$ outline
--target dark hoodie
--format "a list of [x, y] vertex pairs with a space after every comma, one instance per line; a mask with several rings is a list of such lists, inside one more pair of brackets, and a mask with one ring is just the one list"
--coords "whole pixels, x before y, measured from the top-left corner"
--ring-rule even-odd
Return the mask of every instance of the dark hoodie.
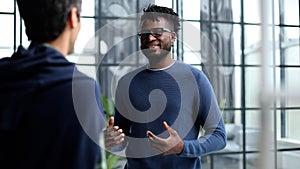
[[67, 61], [63, 55], [53, 48], [42, 45], [33, 45], [28, 50], [20, 46], [17, 51], [11, 57], [0, 59], [0, 163], [1, 169], [88, 169], [92, 169], [100, 158], [98, 142], [99, 136], [99, 132], [104, 126], [102, 113], [103, 111], [99, 96], [100, 92], [98, 84], [92, 79], [79, 72], [73, 63]]

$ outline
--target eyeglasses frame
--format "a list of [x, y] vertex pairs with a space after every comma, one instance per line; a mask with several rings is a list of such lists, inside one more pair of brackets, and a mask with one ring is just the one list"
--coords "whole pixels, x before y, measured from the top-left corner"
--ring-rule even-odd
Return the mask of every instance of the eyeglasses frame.
[[[137, 34], [140, 39], [145, 39], [149, 37], [149, 35], [151, 35], [156, 38], [160, 37], [165, 32], [172, 33], [174, 32], [170, 30], [165, 28], [157, 28], [150, 30], [146, 30], [142, 31]], [[158, 31], [159, 30], [161, 31]]]

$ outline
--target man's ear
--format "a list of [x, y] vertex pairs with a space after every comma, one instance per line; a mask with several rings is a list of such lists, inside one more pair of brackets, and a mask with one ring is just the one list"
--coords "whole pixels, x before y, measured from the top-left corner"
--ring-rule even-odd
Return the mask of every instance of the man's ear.
[[78, 26], [80, 19], [79, 12], [77, 8], [73, 7], [70, 12], [69, 20], [68, 21], [70, 25], [71, 28], [74, 28]]
[[177, 34], [175, 32], [171, 32], [171, 41], [172, 43], [175, 42], [176, 38], [177, 38]]

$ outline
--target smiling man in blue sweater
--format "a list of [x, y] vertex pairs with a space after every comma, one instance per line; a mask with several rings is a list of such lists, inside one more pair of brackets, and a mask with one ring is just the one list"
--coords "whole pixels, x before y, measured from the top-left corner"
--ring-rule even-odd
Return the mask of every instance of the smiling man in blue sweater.
[[[123, 149], [127, 158], [126, 169], [201, 169], [201, 164], [200, 157], [209, 153], [221, 150], [226, 146], [226, 135], [223, 121], [211, 84], [203, 72], [189, 65], [179, 62], [173, 60], [171, 54], [172, 43], [174, 43], [180, 27], [178, 14], [169, 8], [154, 5], [150, 5], [144, 12], [141, 18], [141, 30], [138, 34], [140, 38], [142, 52], [148, 59], [149, 63], [127, 74], [120, 79], [116, 90], [115, 99], [116, 110], [114, 117], [111, 118], [105, 134], [106, 138], [106, 147], [115, 152]], [[201, 127], [205, 132], [201, 135], [200, 133]]]

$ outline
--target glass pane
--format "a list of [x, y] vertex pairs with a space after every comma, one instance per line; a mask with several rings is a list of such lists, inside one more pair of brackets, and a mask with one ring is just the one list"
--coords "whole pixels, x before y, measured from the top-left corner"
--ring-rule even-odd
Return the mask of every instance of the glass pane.
[[281, 22], [280, 21], [279, 18], [280, 20], [279, 9], [279, 0], [275, 0], [274, 2], [273, 0], [274, 6], [274, 10], [273, 8], [274, 12], [274, 24], [277, 25]]
[[[242, 101], [241, 97], [242, 95], [242, 91], [241, 93], [242, 89], [241, 90], [242, 86], [242, 82], [241, 77], [242, 71], [240, 67], [235, 67], [234, 71], [233, 78], [234, 79], [232, 85], [230, 85], [233, 91], [233, 97], [234, 99], [232, 104], [234, 106], [232, 107], [239, 108], [242, 106], [241, 100]], [[227, 100], [226, 106], [229, 105]]]
[[294, 91], [299, 91], [300, 81], [300, 67], [296, 68], [285, 68], [284, 75], [285, 92], [289, 94], [286, 97], [286, 106], [299, 107], [300, 105], [300, 95], [298, 92], [294, 93], [296, 92]]
[[183, 44], [184, 51], [192, 51], [199, 52], [200, 50], [201, 44], [201, 38], [203, 38], [201, 32], [200, 27], [200, 23], [198, 22], [192, 22], [184, 21], [182, 24], [181, 28], [182, 34], [183, 37], [179, 36], [182, 35], [179, 33], [179, 35], [178, 39], [180, 43], [184, 43]]
[[[280, 68], [275, 68], [275, 75], [274, 76], [275, 80], [274, 84], [275, 82], [275, 91], [281, 91], [282, 89], [282, 84], [281, 86], [282, 82], [281, 84], [282, 79], [281, 75], [282, 73], [280, 72], [285, 71]], [[276, 100], [280, 102], [280, 99], [278, 99]]]
[[287, 42], [291, 41], [292, 40], [297, 40], [299, 46], [299, 36], [300, 38], [299, 26], [298, 28], [296, 27], [283, 27], [284, 33], [284, 41]]
[[86, 49], [93, 48], [94, 50], [94, 46], [86, 46], [89, 40], [93, 39], [95, 35], [95, 19], [91, 18], [81, 18], [81, 29], [79, 33], [78, 37], [75, 44], [75, 53], [81, 53], [84, 48]]
[[[245, 85], [246, 95], [245, 93], [246, 107], [249, 108], [258, 107], [260, 106], [259, 99], [260, 101], [259, 96], [261, 81], [260, 82], [261, 74], [261, 68], [259, 67], [246, 67], [245, 72]], [[267, 76], [266, 74], [265, 80], [266, 82], [270, 82], [270, 85], [268, 86], [268, 90], [271, 91], [275, 90], [276, 85], [276, 82], [274, 82], [274, 74], [276, 73], [276, 69], [272, 67], [268, 67], [267, 70]]]
[[[244, 0], [244, 22], [249, 23], [261, 23], [262, 21], [261, 11], [261, 0]], [[279, 13], [278, 2], [270, 1], [268, 2], [271, 2], [267, 5], [269, 5], [269, 14], [268, 23], [272, 23], [272, 8], [273, 4], [271, 3], [274, 3], [274, 21], [275, 23], [279, 23]]]
[[[243, 167], [243, 158], [242, 154], [228, 154], [224, 155], [220, 155], [214, 156], [213, 162], [214, 168], [215, 169], [242, 169]], [[210, 164], [210, 162], [209, 160], [207, 165], [206, 163], [206, 166], [210, 166], [208, 164]], [[206, 169], [212, 169], [207, 167]]]
[[104, 20], [103, 18], [103, 23], [107, 23], [99, 30], [98, 30], [97, 34], [99, 34], [100, 41], [102, 45], [106, 46], [107, 50], [106, 52], [104, 51], [100, 47], [100, 53], [103, 57], [105, 55], [104, 59], [103, 60], [104, 63], [109, 63], [118, 64], [123, 60], [131, 55], [135, 54], [140, 51], [139, 50], [139, 40], [137, 36], [136, 35], [137, 31], [137, 27], [131, 26], [133, 25], [137, 25], [136, 20], [134, 20], [126, 18], [122, 18], [117, 21], [111, 22], [113, 20]]
[[[148, 7], [149, 4], [153, 4], [160, 5], [162, 3], [163, 5], [162, 6], [170, 7], [171, 9], [172, 5], [172, 0], [161, 0], [157, 3], [155, 3], [155, 0], [142, 0], [144, 1], [138, 0], [134, 0], [133, 2], [137, 4], [138, 2], [139, 6], [138, 11], [134, 10], [136, 11], [130, 14], [139, 13], [141, 14], [142, 13], [144, 8]], [[125, 0], [123, 1], [127, 1], [129, 0]]]
[[83, 0], [82, 3], [82, 11], [81, 16], [95, 16], [95, 0]]
[[300, 38], [299, 40], [300, 35], [299, 28], [291, 28], [288, 27], [284, 28], [284, 41], [282, 44], [282, 48], [284, 56], [282, 56], [283, 58], [281, 59], [285, 61], [284, 62], [280, 64], [291, 65], [299, 65], [300, 61], [300, 52], [299, 54], [300, 48]]
[[[260, 43], [261, 39], [260, 35], [261, 33], [260, 26], [248, 25], [249, 26], [245, 26], [245, 52], [244, 50], [245, 57], [245, 63], [251, 65], [260, 65], [261, 63], [261, 56]], [[271, 65], [271, 66], [275, 64], [275, 61], [273, 55], [273, 38], [274, 40], [274, 46], [276, 47], [275, 51], [276, 53], [276, 49], [279, 49], [279, 45], [280, 43], [278, 39], [279, 35], [279, 27], [277, 27], [273, 30], [275, 31], [274, 36], [274, 38], [272, 33], [273, 31], [271, 28], [269, 34], [270, 42], [268, 48], [269, 46], [269, 55], [263, 57], [268, 57], [267, 62], [267, 64]], [[277, 57], [279, 56], [277, 52]]]
[[200, 66], [201, 62], [201, 56], [199, 52], [190, 52], [186, 51], [188, 52], [184, 52], [183, 57], [184, 55], [183, 61], [184, 63], [191, 64], [199, 64]]
[[[259, 144], [261, 140], [259, 139], [261, 138], [260, 135], [261, 130], [260, 127], [260, 123], [261, 111], [257, 110], [258, 111], [254, 110], [253, 111], [248, 110], [247, 112], [246, 110], [246, 118], [245, 116], [246, 122], [245, 136], [246, 146], [246, 150], [249, 151], [255, 151], [259, 150]], [[242, 143], [242, 131], [238, 136], [240, 144]]]
[[300, 52], [300, 47], [299, 42], [290, 42], [289, 45], [287, 45], [284, 49], [284, 53], [285, 63], [282, 64], [289, 65], [299, 65], [300, 63], [300, 55], [299, 50]]
[[[292, 25], [299, 25], [299, 0], [283, 0], [283, 4], [282, 10], [283, 8], [283, 13], [284, 19], [283, 24]], [[298, 29], [299, 31], [299, 28]]]
[[233, 15], [233, 21], [236, 22], [240, 22], [241, 14], [241, 0], [231, 0], [232, 9]]
[[[137, 6], [137, 1], [119, 0], [115, 0], [111, 1], [105, 0], [107, 1], [100, 1], [98, 2], [102, 4], [100, 5], [101, 9], [101, 16], [106, 17], [104, 16], [115, 17], [124, 17], [133, 14], [137, 13], [137, 9], [136, 4]], [[144, 1], [141, 5], [140, 3], [141, 9], [138, 10], [140, 10], [144, 8], [145, 6]], [[152, 2], [151, 1], [146, 4], [149, 5], [147, 4]]]
[[253, 129], [258, 129], [260, 126], [261, 111], [259, 110], [247, 110], [246, 113], [246, 128]]
[[245, 63], [249, 65], [257, 65], [261, 64], [261, 51], [259, 49], [258, 43], [257, 45], [254, 45], [248, 48], [247, 51], [245, 48], [244, 58], [245, 56]]
[[241, 70], [239, 67], [229, 66], [224, 66], [220, 65], [216, 66], [210, 66], [210, 64], [206, 62], [202, 62], [202, 70], [206, 75], [210, 81], [214, 89], [215, 94], [219, 103], [231, 108], [234, 107], [242, 105], [240, 100], [241, 95], [241, 79], [240, 81], [241, 74]]
[[[25, 28], [24, 21], [22, 20], [20, 20], [19, 12], [17, 12], [16, 27], [16, 37], [17, 35], [16, 40], [17, 46], [21, 45], [19, 44], [22, 43], [22, 47], [23, 45], [26, 49], [30, 44], [30, 41], [28, 41], [28, 38], [25, 31], [26, 30]], [[21, 30], [22, 28], [22, 32]]]
[[278, 152], [277, 157], [277, 168], [280, 169], [298, 169], [300, 165], [300, 151], [287, 151], [283, 152]]
[[228, 140], [232, 140], [234, 137], [242, 127], [241, 120], [242, 122], [241, 111], [231, 110], [222, 110], [221, 106], [220, 106], [222, 114], [224, 121], [227, 134], [227, 138]]
[[[248, 23], [260, 23], [261, 21], [260, 8], [260, 4], [261, 0], [244, 0], [244, 21]], [[257, 35], [256, 33], [255, 35]]]
[[0, 47], [0, 59], [6, 57], [10, 57], [13, 53], [13, 49], [8, 49]]
[[246, 156], [246, 168], [249, 169], [258, 169], [259, 167], [259, 162], [260, 154], [256, 153], [247, 153]]
[[251, 25], [247, 25], [248, 26], [245, 26], [245, 37], [244, 41], [245, 51], [244, 50], [245, 56], [245, 63], [248, 64], [258, 64], [260, 61], [259, 55], [260, 56], [259, 46], [261, 38], [260, 33], [260, 26]]
[[287, 138], [288, 138], [295, 141], [300, 141], [300, 130], [298, 130], [299, 124], [300, 114], [300, 110], [288, 110], [286, 113], [286, 127]]
[[[211, 20], [222, 21], [232, 22], [233, 20], [233, 6], [231, 4], [231, 0], [224, 0], [220, 1], [219, 0], [215, 1], [210, 1], [214, 3], [211, 4]], [[238, 8], [234, 10], [238, 10], [241, 8]]]
[[234, 63], [237, 64], [241, 64], [241, 29], [240, 25], [233, 25], [233, 31], [232, 35], [233, 37], [232, 41], [233, 39], [234, 49], [234, 54], [233, 52], [234, 58]]
[[260, 68], [251, 67], [247, 67], [245, 70], [245, 93], [246, 107], [259, 107], [259, 102], [258, 95], [259, 97], [260, 80], [259, 81], [260, 73]]
[[0, 39], [0, 49], [11, 50], [13, 51], [14, 39], [14, 19], [13, 15], [0, 15], [0, 19], [1, 23], [5, 23], [6, 24], [1, 24]]
[[[213, 24], [211, 25], [206, 23], [202, 23], [201, 26], [201, 51], [203, 62], [211, 63], [217, 65], [223, 64], [230, 65], [240, 63], [240, 27], [236, 26], [232, 24]], [[237, 61], [234, 60], [237, 58]]]
[[[212, 169], [211, 166], [212, 161], [213, 163], [213, 168], [216, 169], [243, 169], [243, 155], [241, 154], [226, 154], [224, 155], [214, 155], [213, 157], [211, 156], [205, 156], [201, 158], [202, 166], [203, 169]], [[257, 169], [258, 167], [258, 159], [259, 155], [257, 154], [246, 154], [246, 168], [249, 169]]]
[[[225, 21], [229, 22], [236, 21], [236, 22], [240, 21], [240, 0], [226, 0], [220, 1], [216, 0], [214, 1], [206, 0], [202, 0], [200, 4], [201, 8], [201, 12], [200, 15], [201, 20], [206, 21], [212, 20], [215, 21]], [[185, 12], [185, 15], [189, 15], [188, 19], [198, 19], [198, 14], [194, 12], [196, 11], [200, 11], [194, 8], [198, 8], [199, 3], [190, 3]]]
[[[15, 1], [13, 0], [1, 0], [0, 3], [0, 12], [14, 12], [14, 5]], [[2, 23], [4, 23], [3, 21]]]
[[189, 20], [200, 20], [200, 11], [201, 13], [206, 10], [205, 9], [202, 5], [201, 10], [200, 9], [200, 2], [199, 0], [197, 1], [193, 1], [193, 3], [192, 3], [189, 1], [183, 1], [182, 8], [182, 13], [183, 11], [182, 18], [182, 19]]
[[77, 65], [78, 70], [84, 73], [90, 77], [96, 79], [96, 66], [91, 66]]
[[[276, 112], [276, 128], [277, 126], [276, 130], [277, 140], [278, 149], [280, 149], [280, 145], [278, 144], [282, 137], [283, 139], [285, 136], [285, 110], [279, 110], [277, 111]], [[280, 104], [281, 103], [277, 104], [280, 105]]]
[[[243, 149], [243, 128], [241, 123], [242, 119], [241, 115], [241, 111], [225, 110], [221, 112], [223, 113], [222, 114], [224, 119], [225, 124], [225, 128], [227, 136], [227, 143], [226, 147], [220, 152], [227, 152], [225, 153], [236, 152], [241, 152]], [[230, 157], [234, 159], [238, 157], [235, 155], [228, 155], [228, 157]]]
[[[160, 6], [164, 6], [167, 7], [172, 8], [172, 6], [173, 0], [155, 0], [155, 4]], [[149, 0], [148, 3], [151, 3]]]

